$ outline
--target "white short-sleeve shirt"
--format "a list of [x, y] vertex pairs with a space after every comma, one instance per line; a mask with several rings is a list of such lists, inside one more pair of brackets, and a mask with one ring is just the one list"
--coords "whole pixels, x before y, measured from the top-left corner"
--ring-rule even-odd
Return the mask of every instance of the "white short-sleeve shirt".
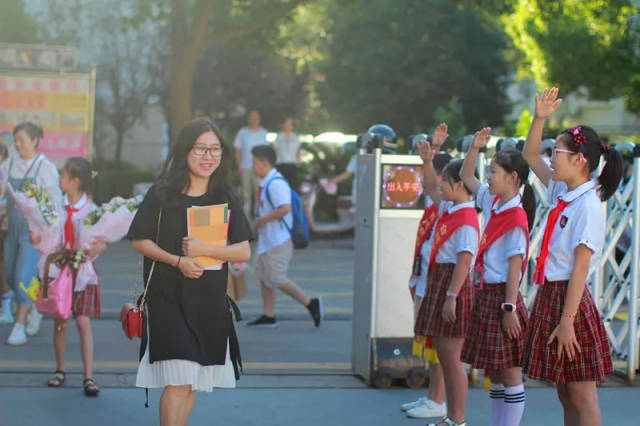
[[562, 281], [570, 278], [575, 262], [574, 251], [577, 246], [582, 244], [589, 248], [593, 253], [590, 260], [588, 279], [599, 265], [604, 245], [605, 233], [605, 219], [601, 201], [596, 191], [597, 187], [596, 182], [591, 180], [570, 191], [567, 190], [565, 182], [550, 180], [547, 189], [547, 196], [550, 203], [555, 206], [558, 198], [569, 203], [562, 212], [554, 227], [549, 244], [549, 254], [545, 266], [545, 278], [550, 281]]
[[280, 132], [277, 137], [274, 144], [276, 150], [277, 158], [276, 162], [279, 164], [293, 164], [297, 163], [298, 157], [298, 153], [301, 143], [298, 137], [295, 133], [290, 133], [288, 137], [284, 132]]
[[[47, 191], [52, 202], [59, 209], [62, 205], [62, 192], [59, 186], [59, 174], [55, 164], [46, 158], [43, 154], [39, 154], [35, 157], [29, 160], [22, 159], [19, 155], [16, 154], [2, 164], [3, 176], [14, 179], [24, 179], [26, 171], [30, 171], [28, 177], [31, 178], [38, 173], [34, 183], [38, 186], [43, 188]], [[4, 183], [6, 186], [8, 179]], [[31, 166], [35, 162], [32, 168]]]
[[[491, 244], [485, 251], [483, 255], [484, 267], [485, 268], [484, 277], [485, 284], [494, 284], [506, 282], [508, 273], [509, 262], [509, 258], [515, 255], [521, 255], [524, 259], [526, 255], [527, 245], [527, 236], [524, 230], [520, 226], [510, 230]], [[490, 194], [488, 185], [482, 184], [477, 192], [476, 201], [477, 206], [483, 210], [484, 214], [484, 223], [483, 230], [485, 229], [489, 221], [492, 209], [497, 214], [512, 208], [518, 207], [522, 207], [520, 194], [518, 194], [514, 197], [499, 207], [499, 202], [492, 206], [495, 195]]]
[[[470, 252], [475, 258], [478, 248], [479, 238], [478, 231], [472, 225], [463, 225], [454, 232], [441, 246], [435, 258], [435, 263], [457, 263], [457, 255], [461, 252]], [[446, 209], [450, 214], [463, 208], [474, 208], [474, 203], [471, 201], [462, 203], [455, 205], [449, 201], [445, 201], [440, 203], [439, 209], [440, 217]], [[471, 265], [475, 262], [473, 258]]]
[[[291, 189], [288, 183], [276, 169], [272, 169], [263, 179], [260, 184], [261, 191], [258, 206], [258, 217], [263, 217], [270, 213], [274, 210], [284, 205], [291, 204]], [[285, 225], [281, 220], [268, 222], [258, 232], [257, 255], [262, 254], [277, 246], [281, 245], [291, 238], [291, 234]], [[293, 217], [292, 213], [287, 213], [283, 218], [289, 228], [293, 226]], [[270, 198], [267, 197], [267, 190]]]
[[238, 131], [234, 141], [234, 148], [241, 149], [241, 167], [246, 170], [251, 170], [253, 165], [252, 150], [255, 146], [267, 144], [266, 135], [267, 137], [267, 132], [264, 128], [260, 127], [257, 131], [253, 132], [249, 127], [244, 127]]

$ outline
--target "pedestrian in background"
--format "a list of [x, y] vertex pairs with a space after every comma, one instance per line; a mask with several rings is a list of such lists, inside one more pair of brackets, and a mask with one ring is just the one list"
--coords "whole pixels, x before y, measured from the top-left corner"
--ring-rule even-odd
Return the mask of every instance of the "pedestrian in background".
[[[26, 289], [30, 286], [32, 281], [38, 280], [38, 273], [37, 266], [40, 256], [29, 239], [30, 232], [25, 220], [19, 212], [13, 208], [13, 202], [10, 195], [5, 191], [7, 199], [7, 211], [9, 216], [8, 233], [4, 243], [4, 260], [5, 278], [12, 291], [17, 304], [16, 321], [7, 342], [11, 345], [21, 345], [27, 343], [27, 336], [32, 336], [38, 333], [42, 317], [36, 310], [27, 294], [20, 287], [21, 282]], [[59, 176], [56, 166], [43, 155], [38, 153], [38, 148], [44, 135], [42, 129], [34, 123], [24, 122], [16, 126], [13, 132], [15, 147], [18, 155], [3, 164], [2, 176], [7, 176], [7, 183], [16, 191], [23, 191], [30, 182], [46, 190], [54, 206], [60, 206], [62, 197], [61, 191], [59, 187]]]
[[255, 147], [252, 151], [253, 157], [253, 169], [257, 177], [261, 179], [258, 198], [257, 217], [255, 228], [258, 235], [257, 250], [257, 257], [253, 264], [254, 275], [260, 281], [263, 304], [263, 315], [248, 324], [249, 326], [276, 327], [277, 323], [275, 315], [275, 290], [279, 289], [305, 306], [313, 319], [316, 327], [320, 325], [323, 315], [322, 298], [308, 298], [297, 284], [288, 277], [288, 271], [293, 252], [293, 245], [290, 231], [293, 225], [293, 219], [291, 203], [291, 188], [285, 179], [275, 168], [276, 154], [272, 147], [265, 145]]
[[282, 130], [278, 135], [273, 146], [276, 152], [276, 168], [283, 176], [294, 190], [298, 191], [297, 172], [298, 174], [299, 155], [301, 143], [296, 133], [293, 132], [293, 119], [290, 117], [286, 117], [282, 125]]
[[248, 126], [244, 127], [238, 131], [233, 144], [235, 150], [236, 162], [241, 182], [241, 193], [244, 205], [243, 206], [246, 217], [251, 217], [255, 214], [256, 196], [258, 185], [258, 180], [254, 174], [252, 168], [252, 156], [251, 152], [254, 147], [266, 144], [267, 131], [260, 126], [261, 118], [260, 113], [256, 110], [252, 110], [247, 114]]

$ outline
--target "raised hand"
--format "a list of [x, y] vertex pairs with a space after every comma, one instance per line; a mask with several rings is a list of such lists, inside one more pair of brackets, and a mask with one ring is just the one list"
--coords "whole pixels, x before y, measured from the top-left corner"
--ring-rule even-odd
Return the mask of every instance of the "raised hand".
[[420, 141], [418, 145], [418, 153], [422, 161], [426, 163], [432, 161], [434, 156], [437, 151], [434, 150], [436, 149], [432, 149], [431, 144], [427, 141]]
[[486, 146], [490, 139], [491, 135], [490, 136], [491, 129], [490, 127], [486, 127], [476, 132], [475, 132], [472, 143], [472, 147], [478, 149], [482, 148]]
[[559, 107], [563, 100], [562, 98], [558, 98], [558, 93], [559, 89], [556, 87], [550, 88], [552, 89], [545, 88], [541, 96], [536, 92], [535, 99], [535, 118], [545, 119], [554, 113], [558, 107]]
[[440, 123], [436, 128], [433, 133], [432, 140], [433, 138], [433, 149], [437, 154], [440, 150], [440, 148], [447, 138], [448, 136], [448, 127], [446, 123]]

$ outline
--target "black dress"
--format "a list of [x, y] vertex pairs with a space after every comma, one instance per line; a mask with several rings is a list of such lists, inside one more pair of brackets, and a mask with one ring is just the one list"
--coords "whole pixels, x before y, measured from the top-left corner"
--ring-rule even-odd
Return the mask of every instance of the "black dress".
[[[177, 359], [193, 361], [203, 366], [226, 364], [227, 342], [230, 346], [230, 356], [238, 379], [240, 356], [229, 300], [226, 296], [227, 278], [227, 265], [221, 271], [205, 271], [199, 279], [187, 279], [178, 268], [157, 261], [147, 293], [147, 307], [149, 314], [150, 351], [149, 356], [150, 362]], [[164, 250], [175, 255], [182, 255], [182, 240], [187, 234], [187, 207], [229, 203], [230, 212], [228, 245], [250, 240], [252, 236], [252, 231], [239, 202], [224, 196], [216, 197], [192, 197], [177, 193], [171, 205], [163, 206], [158, 245]], [[154, 186], [149, 191], [139, 208], [126, 237], [131, 240], [147, 239], [155, 241], [160, 205]], [[145, 257], [144, 266], [144, 279], [146, 283], [152, 261]], [[146, 338], [143, 338], [140, 351], [141, 359], [146, 347]]]

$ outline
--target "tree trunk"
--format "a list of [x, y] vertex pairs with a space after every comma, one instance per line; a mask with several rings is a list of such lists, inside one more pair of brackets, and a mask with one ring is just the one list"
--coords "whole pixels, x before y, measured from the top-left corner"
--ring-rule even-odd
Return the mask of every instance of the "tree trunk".
[[[196, 51], [185, 52], [181, 55], [175, 55], [172, 61], [172, 73], [170, 95], [170, 135], [171, 146], [176, 145], [178, 134], [182, 128], [192, 117], [192, 108], [191, 104], [192, 92], [192, 84], [197, 58]], [[188, 55], [192, 57], [187, 59]]]

